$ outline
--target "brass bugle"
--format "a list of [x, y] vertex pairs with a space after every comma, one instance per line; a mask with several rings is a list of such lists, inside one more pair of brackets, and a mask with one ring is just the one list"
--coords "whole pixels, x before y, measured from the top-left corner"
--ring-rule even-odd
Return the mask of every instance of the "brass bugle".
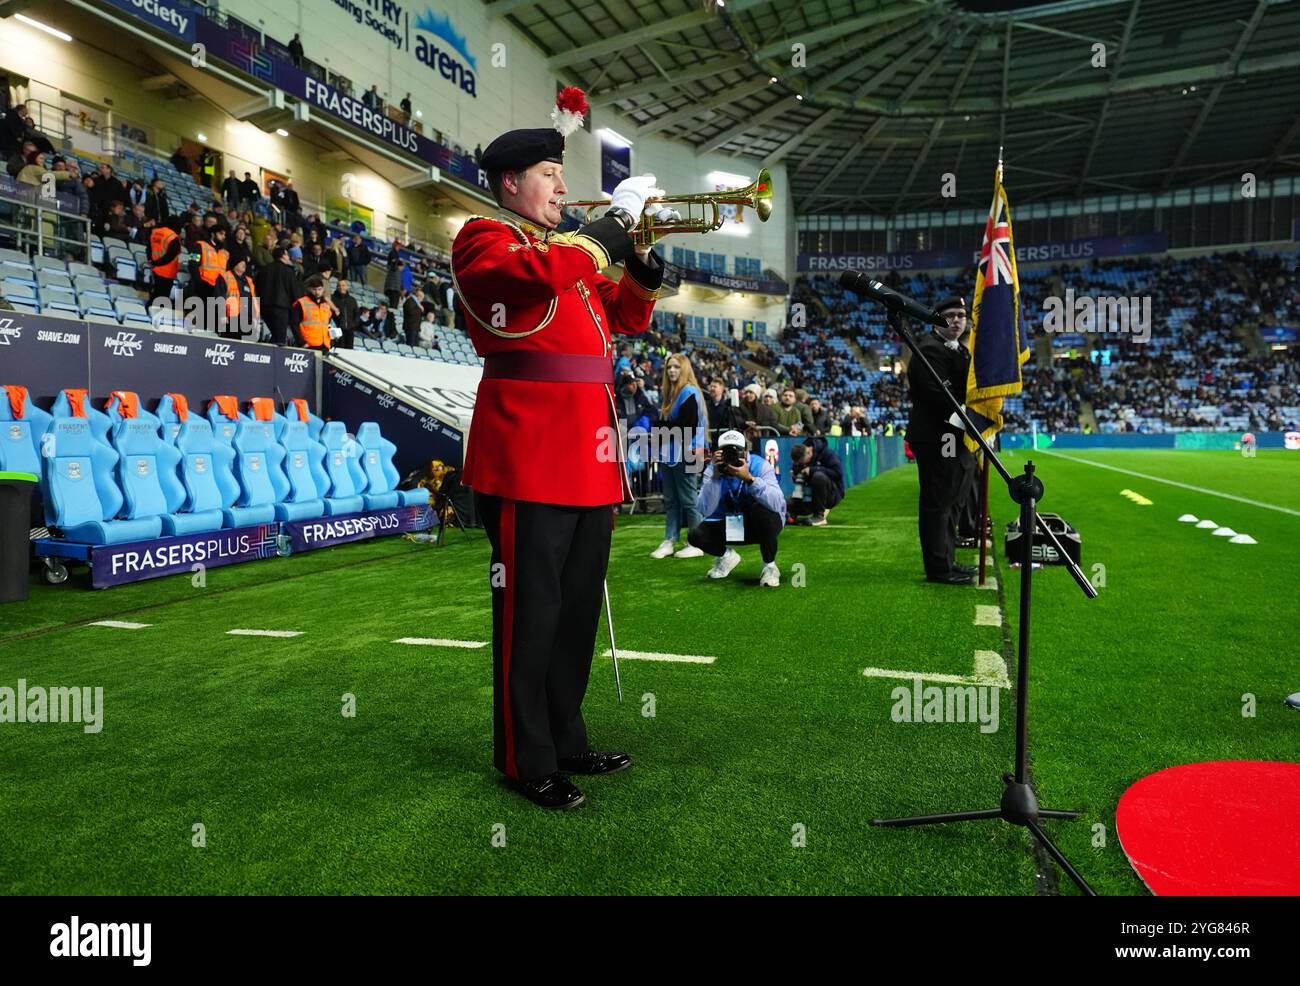
[[[755, 181], [744, 187], [711, 192], [650, 197], [645, 203], [671, 207], [685, 214], [679, 219], [657, 220], [652, 216], [643, 215], [639, 226], [632, 234], [635, 241], [642, 244], [651, 243], [666, 235], [681, 233], [705, 233], [719, 229], [725, 220], [720, 207], [726, 205], [753, 208], [760, 222], [766, 222], [773, 210], [773, 191], [770, 173], [765, 167], [759, 173]], [[561, 203], [563, 208], [583, 208], [585, 222], [591, 221], [596, 210], [606, 208], [611, 204], [609, 199], [581, 200]], [[698, 207], [700, 215], [693, 214]]]

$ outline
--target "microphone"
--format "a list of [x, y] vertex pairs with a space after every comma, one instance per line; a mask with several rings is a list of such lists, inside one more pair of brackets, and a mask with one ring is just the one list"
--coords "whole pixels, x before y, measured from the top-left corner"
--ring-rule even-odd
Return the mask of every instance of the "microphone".
[[845, 271], [840, 278], [840, 285], [856, 293], [883, 304], [892, 311], [904, 314], [923, 322], [942, 328], [947, 326], [948, 319], [916, 301], [889, 288], [880, 281], [856, 271]]

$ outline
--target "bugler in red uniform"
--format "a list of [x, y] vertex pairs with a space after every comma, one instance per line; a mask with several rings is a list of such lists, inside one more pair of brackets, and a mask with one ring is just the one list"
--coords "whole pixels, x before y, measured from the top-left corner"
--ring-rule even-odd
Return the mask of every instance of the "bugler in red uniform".
[[[591, 356], [612, 367], [613, 334], [638, 334], [648, 329], [663, 270], [638, 261], [625, 231], [615, 220], [599, 220], [574, 233], [556, 233], [504, 210], [495, 218], [475, 216], [465, 223], [453, 245], [453, 278], [475, 348], [490, 363], [496, 354], [526, 352]], [[624, 467], [620, 461], [611, 373], [609, 383], [544, 381], [486, 376], [479, 385], [464, 469], [464, 480], [477, 491], [520, 500], [579, 506], [615, 504], [631, 497]], [[620, 282], [603, 276], [599, 271], [622, 259], [627, 266]]]

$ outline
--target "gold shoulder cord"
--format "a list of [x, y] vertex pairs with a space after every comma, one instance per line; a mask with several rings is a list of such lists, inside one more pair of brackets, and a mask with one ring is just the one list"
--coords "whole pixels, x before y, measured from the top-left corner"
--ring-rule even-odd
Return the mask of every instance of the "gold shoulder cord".
[[[522, 338], [535, 333], [546, 327], [553, 318], [558, 304], [558, 297], [552, 298], [544, 318], [535, 328], [521, 332], [509, 332], [495, 327], [478, 316], [473, 310], [459, 285], [453, 261], [451, 272], [454, 290], [466, 311], [483, 328], [496, 336], [504, 338]], [[472, 216], [467, 222], [477, 218], [489, 219], [508, 226], [525, 247], [529, 246], [527, 237], [519, 227], [508, 219]]]

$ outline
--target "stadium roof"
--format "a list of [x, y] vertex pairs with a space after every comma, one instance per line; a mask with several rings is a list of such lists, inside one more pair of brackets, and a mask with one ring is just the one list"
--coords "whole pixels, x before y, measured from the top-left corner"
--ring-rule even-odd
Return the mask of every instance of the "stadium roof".
[[[546, 52], [552, 72], [587, 87], [594, 107], [613, 107], [639, 124], [629, 139], [655, 134], [688, 142], [698, 149], [786, 163], [797, 211], [895, 214], [950, 204], [984, 205], [999, 145], [1003, 145], [1008, 182], [1018, 201], [1101, 192], [1154, 192], [1208, 182], [1300, 173], [1300, 2], [1281, 0], [1070, 0], [1050, 4], [989, 0], [724, 0], [635, 0], [485, 0], [491, 13], [508, 18]], [[957, 199], [939, 196], [944, 173], [957, 175]], [[797, 44], [805, 45], [806, 67], [791, 67]], [[1094, 66], [1097, 42], [1105, 45], [1105, 66]]]

